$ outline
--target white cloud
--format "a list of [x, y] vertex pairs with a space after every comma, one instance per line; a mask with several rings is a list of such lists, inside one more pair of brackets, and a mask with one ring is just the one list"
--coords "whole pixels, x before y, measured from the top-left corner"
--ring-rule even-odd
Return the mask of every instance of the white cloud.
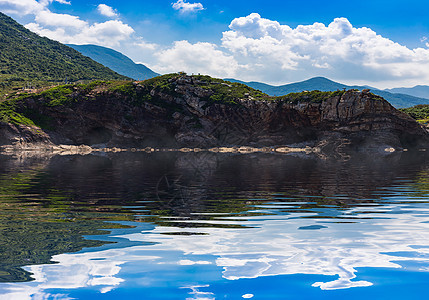
[[44, 5], [34, 0], [0, 0], [0, 11], [4, 12], [8, 14], [12, 14], [25, 15], [32, 14], [41, 10], [44, 9]]
[[230, 30], [223, 33], [222, 46], [232, 52], [240, 64], [249, 64], [259, 77], [246, 76], [250, 79], [284, 82], [302, 79], [318, 75], [345, 80], [387, 81], [412, 80], [429, 80], [429, 50], [421, 48], [410, 49], [381, 36], [369, 28], [356, 28], [345, 18], [337, 18], [327, 26], [321, 23], [315, 23], [311, 25], [300, 25], [294, 29], [290, 27], [271, 20], [262, 18], [259, 14], [254, 13], [247, 16], [234, 19], [229, 26]]
[[103, 23], [95, 23], [91, 25], [85, 24], [77, 33], [73, 30], [69, 30], [64, 26], [53, 29], [43, 28], [39, 24], [33, 23], [27, 24], [26, 27], [30, 30], [37, 33], [42, 36], [45, 36], [63, 43], [82, 44], [93, 44], [102, 45], [110, 47], [117, 46], [123, 41], [128, 40], [134, 31], [130, 26], [118, 20], [111, 20]]
[[172, 4], [173, 9], [180, 11], [182, 13], [190, 13], [200, 11], [205, 9], [201, 3], [190, 3], [183, 0], [178, 0], [177, 2], [173, 3]]
[[336, 18], [329, 24], [316, 23], [309, 25], [300, 25], [295, 28], [262, 17], [258, 14], [254, 13], [247, 16], [234, 19], [229, 26], [229, 30], [224, 32], [220, 45], [201, 42], [176, 41], [170, 47], [158, 52], [151, 59], [146, 56], [144, 60], [153, 68], [159, 72], [170, 72], [185, 71], [189, 73], [201, 73], [219, 77], [228, 77], [232, 76], [245, 80], [253, 80], [277, 84], [297, 81], [316, 76], [323, 76], [346, 83], [367, 84], [378, 86], [388, 86], [425, 83], [429, 80], [429, 49], [425, 48], [412, 49], [381, 36], [369, 28], [356, 28], [345, 18]]
[[208, 74], [222, 78], [234, 75], [239, 67], [237, 62], [231, 55], [227, 55], [214, 44], [202, 42], [192, 44], [187, 41], [175, 41], [172, 47], [158, 52], [155, 56], [157, 60], [157, 64], [152, 67], [160, 72], [171, 72], [184, 71], [188, 73], [197, 73]]
[[117, 15], [117, 14], [113, 8], [105, 4], [99, 4], [97, 8], [98, 12], [102, 15], [109, 17], [116, 17]]
[[0, 11], [11, 14], [22, 15], [34, 14], [43, 10], [50, 4], [54, 2], [58, 2], [58, 3], [70, 5], [71, 4], [69, 1], [61, 0], [42, 0], [38, 1], [34, 0], [0, 0]]
[[81, 33], [82, 40], [86, 38], [89, 42], [95, 43], [107, 45], [117, 45], [121, 41], [128, 39], [132, 33], [134, 33], [133, 28], [119, 20], [112, 20], [102, 23], [96, 23], [91, 26], [85, 31]]
[[140, 49], [144, 50], [148, 50], [152, 51], [156, 50], [159, 46], [158, 44], [145, 42], [146, 41], [142, 41], [134, 44], [140, 48]]
[[62, 0], [39, 0], [38, 2], [42, 4], [44, 6], [48, 6], [50, 4], [54, 2], [59, 2], [57, 3], [71, 5], [71, 2], [70, 1]]
[[88, 23], [80, 19], [79, 17], [66, 14], [60, 14], [54, 13], [48, 10], [43, 10], [36, 14], [35, 21], [40, 25], [44, 25], [50, 27], [69, 27], [77, 29], [82, 29], [88, 26]]

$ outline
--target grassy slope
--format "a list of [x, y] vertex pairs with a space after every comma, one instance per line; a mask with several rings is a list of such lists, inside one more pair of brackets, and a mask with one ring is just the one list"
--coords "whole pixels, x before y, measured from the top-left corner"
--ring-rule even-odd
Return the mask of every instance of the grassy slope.
[[126, 79], [126, 77], [118, 74], [104, 66], [82, 55], [77, 51], [56, 41], [41, 37], [22, 26], [9, 17], [4, 14], [0, 13], [0, 94], [5, 91], [14, 87], [37, 86], [54, 82], [63, 82], [67, 79], [69, 81], [88, 80], [101, 79], [106, 80], [117, 79]]
[[417, 105], [409, 108], [401, 109], [400, 110], [406, 113], [416, 120], [421, 123], [429, 123], [429, 105]]

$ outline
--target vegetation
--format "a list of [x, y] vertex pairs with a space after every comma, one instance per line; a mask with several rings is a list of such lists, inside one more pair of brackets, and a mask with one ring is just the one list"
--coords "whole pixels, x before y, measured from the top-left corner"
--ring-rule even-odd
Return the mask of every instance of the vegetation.
[[24, 125], [29, 125], [27, 126], [35, 125], [33, 121], [21, 114], [17, 112], [16, 111], [16, 107], [14, 102], [0, 102], [0, 121], [6, 123], [11, 123], [17, 125], [21, 124]]
[[0, 94], [10, 93], [12, 89], [36, 88], [54, 83], [65, 82], [75, 82], [81, 80], [91, 80], [98, 79], [111, 80], [126, 79], [126, 77], [118, 74], [104, 66], [82, 55], [77, 51], [58, 42], [37, 35], [16, 22], [11, 18], [1, 13], [0, 15]]
[[[206, 106], [216, 103], [231, 105], [239, 105], [242, 99], [253, 101], [276, 101], [290, 104], [307, 103], [320, 103], [332, 97], [341, 97], [346, 91], [325, 92], [317, 91], [294, 93], [283, 96], [275, 97], [269, 96], [258, 90], [249, 87], [243, 84], [230, 82], [219, 79], [201, 75], [188, 76], [184, 73], [173, 73], [138, 82], [124, 80], [120, 81], [116, 80], [106, 81], [98, 80], [87, 83], [75, 83], [56, 86], [37, 92], [18, 92], [8, 96], [6, 101], [0, 103], [0, 121], [16, 124], [36, 125], [44, 129], [50, 129], [51, 119], [43, 113], [45, 107], [66, 106], [73, 107], [77, 102], [88, 101], [102, 97], [113, 97], [119, 101], [135, 106], [139, 106], [145, 103], [149, 103], [167, 109], [172, 112], [183, 112], [183, 105], [175, 101], [167, 101], [165, 96], [177, 98], [182, 98], [185, 93], [192, 93], [197, 97], [206, 102]], [[27, 105], [30, 101], [34, 105]], [[35, 109], [38, 105], [41, 109]]]
[[258, 90], [251, 88], [246, 85], [240, 83], [234, 82], [230, 82], [208, 76], [202, 75], [196, 75], [191, 77], [197, 80], [197, 83], [201, 88], [212, 91], [212, 95], [209, 96], [207, 100], [211, 102], [229, 104], [236, 104], [238, 99], [251, 99], [258, 100], [269, 99], [270, 97], [262, 92]]
[[408, 108], [400, 109], [401, 111], [406, 113], [421, 123], [429, 123], [429, 105], [418, 105]]
[[142, 82], [141, 81], [141, 85], [145, 88], [143, 89], [147, 91], [154, 90], [173, 95], [177, 95], [175, 91], [175, 84], [173, 81], [183, 75], [184, 74], [178, 73], [171, 73], [173, 74], [168, 74], [149, 79]]
[[48, 106], [54, 106], [63, 105], [70, 101], [70, 94], [74, 91], [72, 90], [73, 86], [71, 85], [64, 85], [62, 86], [54, 87], [39, 94], [39, 96], [43, 98], [48, 101]]
[[298, 93], [291, 93], [287, 95], [283, 96], [276, 97], [277, 100], [292, 104], [296, 104], [300, 102], [321, 103], [326, 100], [333, 97], [341, 97], [345, 92], [346, 91], [342, 91], [324, 92], [316, 90], [314, 91], [306, 91]]
[[201, 75], [186, 76], [186, 73], [173, 73], [160, 76], [143, 81], [139, 83], [140, 88], [138, 91], [134, 83], [128, 82], [114, 85], [109, 88], [110, 91], [116, 92], [128, 97], [138, 98], [139, 102], [146, 101], [155, 101], [157, 100], [153, 97], [149, 95], [152, 90], [174, 96], [180, 96], [180, 93], [176, 89], [178, 80], [186, 81], [194, 86], [206, 91], [207, 96], [203, 100], [215, 103], [232, 104], [236, 104], [238, 99], [250, 99], [259, 100], [272, 98], [258, 90], [249, 87], [243, 84], [227, 82], [221, 79], [213, 78], [209, 76]]

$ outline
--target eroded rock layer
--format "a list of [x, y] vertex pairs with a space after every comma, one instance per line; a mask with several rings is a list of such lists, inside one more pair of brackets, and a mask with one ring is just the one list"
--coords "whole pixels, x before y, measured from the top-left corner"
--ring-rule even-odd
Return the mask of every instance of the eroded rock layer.
[[[216, 101], [216, 90], [210, 87], [204, 80], [184, 75], [168, 77], [167, 87], [151, 86], [143, 82], [130, 83], [126, 91], [97, 87], [90, 90], [70, 87], [71, 92], [64, 96], [62, 104], [56, 104], [42, 94], [21, 97], [14, 104], [16, 111], [34, 122], [37, 126], [1, 124], [1, 143], [21, 145], [28, 143], [43, 143], [132, 147], [192, 147], [247, 146], [305, 145], [318, 146], [326, 150], [342, 148], [358, 150], [374, 150], [390, 147], [397, 148], [427, 147], [429, 143], [428, 132], [410, 117], [394, 108], [385, 100], [366, 91], [350, 91], [334, 93], [325, 99], [318, 101], [305, 94], [295, 96], [292, 102], [287, 96], [274, 98], [263, 95], [257, 99], [250, 93], [245, 93], [232, 101]], [[226, 82], [216, 82], [231, 91], [236, 87]]]

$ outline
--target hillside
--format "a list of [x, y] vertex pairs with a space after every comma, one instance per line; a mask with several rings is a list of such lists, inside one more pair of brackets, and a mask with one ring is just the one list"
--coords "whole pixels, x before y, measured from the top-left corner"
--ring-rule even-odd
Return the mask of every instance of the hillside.
[[189, 76], [183, 73], [166, 75], [139, 82], [123, 81], [97, 81], [86, 84], [73, 84], [58, 86], [38, 93], [23, 93], [0, 104], [0, 145], [14, 145], [18, 148], [29, 147], [35, 143], [49, 146], [54, 144], [91, 145], [98, 147], [195, 147], [199, 148], [244, 146], [255, 147], [277, 147], [281, 145], [303, 145], [334, 153], [345, 149], [383, 152], [387, 148], [409, 148], [429, 145], [429, 135], [416, 121], [393, 107], [382, 98], [366, 91], [360, 92], [355, 90], [327, 92], [315, 91], [290, 94], [274, 98], [240, 83], [232, 83], [207, 76]]
[[392, 93], [401, 93], [411, 95], [417, 97], [425, 98], [429, 99], [429, 86], [423, 85], [419, 85], [411, 88], [399, 88], [385, 89], [385, 91]]
[[428, 124], [429, 122], [429, 105], [418, 105], [412, 107], [401, 109], [401, 110], [409, 115], [420, 123], [424, 124]]
[[5, 90], [15, 87], [35, 86], [52, 82], [74, 82], [80, 80], [91, 80], [96, 79], [111, 80], [126, 79], [126, 77], [118, 74], [106, 67], [81, 54], [77, 51], [58, 42], [40, 36], [30, 31], [3, 13], [0, 13], [0, 93]]
[[155, 77], [159, 75], [144, 65], [134, 63], [131, 59], [119, 52], [109, 48], [93, 45], [74, 45], [70, 44], [68, 46], [78, 51], [82, 54], [113, 70], [118, 73], [122, 75], [126, 76], [135, 80], [142, 80], [149, 79]]
[[388, 101], [397, 108], [403, 108], [423, 104], [429, 104], [429, 99], [417, 97], [405, 94], [396, 93], [392, 93], [367, 86], [350, 86], [335, 82], [323, 77], [315, 77], [305, 81], [289, 84], [278, 86], [274, 86], [257, 82], [245, 82], [233, 79], [225, 79], [229, 81], [242, 83], [259, 90], [272, 96], [286, 95], [290, 93], [295, 93], [305, 91], [317, 90], [322, 91], [329, 91], [355, 89], [361, 90], [370, 89], [373, 93], [382, 97]]

